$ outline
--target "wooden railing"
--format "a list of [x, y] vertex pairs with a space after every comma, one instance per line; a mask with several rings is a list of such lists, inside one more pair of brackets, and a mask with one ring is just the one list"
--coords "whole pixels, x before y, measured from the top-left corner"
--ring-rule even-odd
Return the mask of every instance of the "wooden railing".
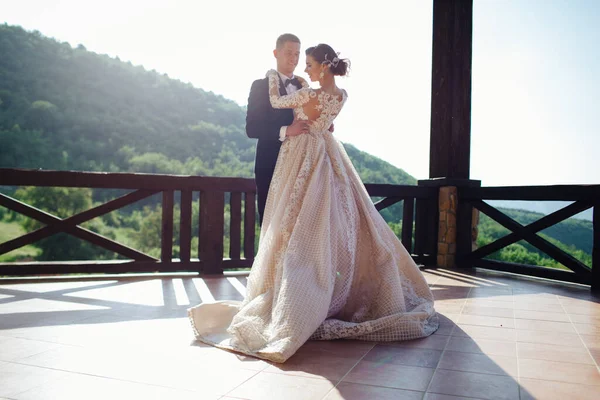
[[[0, 255], [60, 232], [65, 232], [123, 256], [127, 260], [93, 261], [14, 262], [0, 264], [0, 275], [22, 275], [76, 273], [99, 273], [196, 271], [207, 273], [218, 273], [227, 268], [250, 267], [254, 258], [255, 224], [255, 185], [252, 179], [143, 174], [16, 170], [12, 169], [0, 169], [0, 186], [31, 186], [109, 189], [127, 189], [133, 191], [116, 199], [65, 219], [61, 219], [0, 193], [0, 205], [44, 223], [45, 227], [4, 243], [0, 243]], [[83, 228], [80, 224], [148, 197], [162, 192], [161, 259], [155, 258]], [[199, 192], [199, 236], [198, 259], [191, 259], [192, 201], [194, 192]], [[180, 220], [180, 259], [173, 259], [173, 211], [175, 192], [179, 192], [181, 213]], [[230, 241], [229, 258], [223, 259], [224, 205], [225, 193], [230, 193]], [[244, 236], [243, 243], [245, 257], [241, 257], [242, 208]]]
[[[600, 289], [600, 185], [560, 185], [556, 186], [492, 187], [463, 187], [458, 189], [457, 232], [457, 264], [462, 267], [477, 267], [591, 285], [594, 290]], [[593, 208], [593, 236], [592, 269], [537, 234], [543, 230], [590, 208]], [[486, 202], [486, 200], [568, 201], [573, 203], [526, 226], [522, 225]], [[537, 248], [559, 263], [567, 267], [570, 271], [504, 262], [484, 258], [501, 249], [520, 240], [524, 240]], [[471, 231], [471, 219], [473, 206], [509, 230], [510, 234], [473, 251], [471, 246], [472, 242]]]
[[[438, 196], [439, 188], [430, 186], [390, 185], [382, 184], [366, 184], [365, 186], [370, 196], [375, 197], [385, 197], [374, 205], [379, 211], [403, 200], [403, 215], [401, 241], [416, 262], [423, 265], [432, 266], [436, 264], [437, 253], [438, 205]], [[413, 239], [413, 222], [414, 224], [414, 242]]]
[[[256, 215], [255, 202], [255, 184], [253, 179], [145, 174], [0, 169], [0, 186], [32, 186], [130, 190], [132, 191], [108, 202], [64, 219], [55, 216], [0, 193], [0, 205], [45, 224], [42, 228], [0, 244], [0, 255], [33, 243], [52, 235], [64, 232], [120, 255], [124, 260], [86, 261], [19, 262], [0, 263], [0, 275], [13, 275], [20, 276], [46, 274], [92, 273], [169, 272], [191, 271], [210, 274], [221, 273], [227, 269], [251, 267], [254, 257]], [[379, 211], [400, 201], [404, 201], [402, 241], [417, 262], [428, 265], [435, 265], [437, 229], [437, 189], [429, 187], [370, 184], [366, 188], [371, 196], [384, 198], [375, 204]], [[157, 194], [162, 194], [161, 252], [158, 259], [79, 226], [85, 222]], [[198, 243], [198, 259], [191, 258], [192, 228], [192, 205], [194, 197], [199, 198]], [[179, 198], [180, 212], [179, 258], [173, 258], [174, 206]], [[223, 258], [224, 248], [225, 197], [230, 203], [229, 258]], [[416, 227], [413, 247], [413, 221]]]

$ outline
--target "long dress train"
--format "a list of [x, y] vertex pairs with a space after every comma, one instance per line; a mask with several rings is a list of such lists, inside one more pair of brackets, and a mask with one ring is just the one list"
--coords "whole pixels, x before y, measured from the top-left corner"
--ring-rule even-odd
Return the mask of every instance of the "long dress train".
[[[271, 102], [275, 108], [293, 108], [296, 118], [310, 120], [310, 133], [286, 139], [282, 146], [268, 196], [258, 251], [248, 280], [246, 294], [243, 302], [225, 301], [205, 303], [189, 309], [188, 313], [197, 339], [220, 348], [228, 349], [276, 362], [283, 362], [308, 340], [353, 339], [376, 341], [397, 341], [413, 339], [430, 335], [439, 327], [432, 294], [424, 277], [409, 254], [376, 209], [342, 144], [327, 130], [346, 102], [347, 95], [333, 96], [305, 87], [292, 95], [279, 97], [278, 92], [278, 78], [275, 71], [269, 71]], [[319, 110], [316, 119], [312, 110]]]

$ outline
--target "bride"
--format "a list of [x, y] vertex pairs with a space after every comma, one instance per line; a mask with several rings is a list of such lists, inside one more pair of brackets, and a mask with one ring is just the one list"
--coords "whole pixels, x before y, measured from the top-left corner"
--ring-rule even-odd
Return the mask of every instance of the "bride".
[[312, 89], [302, 80], [303, 88], [290, 95], [280, 97], [278, 73], [273, 69], [268, 72], [270, 102], [276, 108], [292, 108], [296, 119], [309, 121], [309, 133], [288, 138], [282, 145], [267, 200], [259, 247], [248, 281], [246, 294], [243, 302], [223, 301], [202, 304], [187, 310], [197, 339], [208, 344], [276, 362], [285, 362], [308, 340], [353, 339], [375, 341], [401, 341], [427, 336], [437, 331], [438, 323], [432, 294], [422, 274], [409, 254], [376, 209], [342, 145], [328, 130], [348, 99], [346, 91], [336, 86], [335, 76], [346, 76], [349, 64], [348, 60], [338, 58], [337, 53], [328, 45], [320, 44], [307, 50], [306, 71], [312, 81], [321, 83], [319, 89]]

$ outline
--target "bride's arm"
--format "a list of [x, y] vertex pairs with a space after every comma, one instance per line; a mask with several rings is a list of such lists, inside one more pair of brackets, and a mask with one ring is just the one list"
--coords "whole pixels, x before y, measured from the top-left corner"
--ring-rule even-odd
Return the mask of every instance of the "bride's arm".
[[290, 95], [280, 96], [280, 77], [276, 70], [270, 70], [267, 74], [269, 82], [269, 97], [271, 104], [274, 108], [295, 108], [300, 106], [309, 101], [309, 91], [307, 82], [298, 78], [301, 81], [303, 88]]

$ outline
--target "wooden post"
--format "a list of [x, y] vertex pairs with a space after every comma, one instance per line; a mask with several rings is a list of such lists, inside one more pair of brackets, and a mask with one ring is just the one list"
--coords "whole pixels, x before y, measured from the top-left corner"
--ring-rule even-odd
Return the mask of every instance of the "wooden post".
[[256, 196], [255, 192], [245, 192], [244, 228], [244, 258], [247, 260], [253, 260], [255, 256], [254, 244], [255, 242], [256, 209], [255, 204], [256, 200]]
[[180, 225], [180, 261], [183, 263], [189, 263], [191, 256], [191, 238], [192, 216], [192, 190], [182, 190], [180, 202], [181, 202]]
[[460, 189], [459, 189], [457, 210], [456, 215], [456, 249], [455, 262], [458, 267], [464, 268], [473, 267], [472, 263], [467, 258], [472, 250], [472, 240], [473, 206], [468, 202], [464, 200], [461, 200]]
[[162, 210], [161, 255], [161, 263], [172, 263], [173, 233], [173, 216], [174, 194], [174, 190], [163, 190], [162, 206]]
[[199, 232], [199, 257], [203, 264], [203, 272], [209, 274], [222, 274], [224, 222], [224, 192], [218, 191], [201, 191], [200, 195]]
[[472, 37], [473, 0], [434, 0], [433, 5], [432, 82], [430, 148], [430, 178], [453, 178], [468, 179], [470, 171], [470, 148]]
[[591, 288], [592, 292], [600, 294], [600, 203], [595, 203], [593, 210], [593, 238], [592, 261], [592, 281]]
[[242, 213], [241, 206], [241, 192], [231, 192], [230, 203], [230, 240], [229, 259], [240, 259], [241, 249], [241, 217]]
[[403, 210], [402, 237], [402, 242], [404, 246], [410, 254], [413, 254], [412, 237], [413, 239], [413, 220], [414, 206], [415, 198], [408, 198], [404, 199]]
[[418, 180], [418, 186], [428, 188], [428, 195], [424, 198], [417, 198], [415, 203], [415, 243], [413, 252], [424, 266], [435, 266], [437, 259], [437, 242], [438, 220], [438, 186], [436, 180]]

